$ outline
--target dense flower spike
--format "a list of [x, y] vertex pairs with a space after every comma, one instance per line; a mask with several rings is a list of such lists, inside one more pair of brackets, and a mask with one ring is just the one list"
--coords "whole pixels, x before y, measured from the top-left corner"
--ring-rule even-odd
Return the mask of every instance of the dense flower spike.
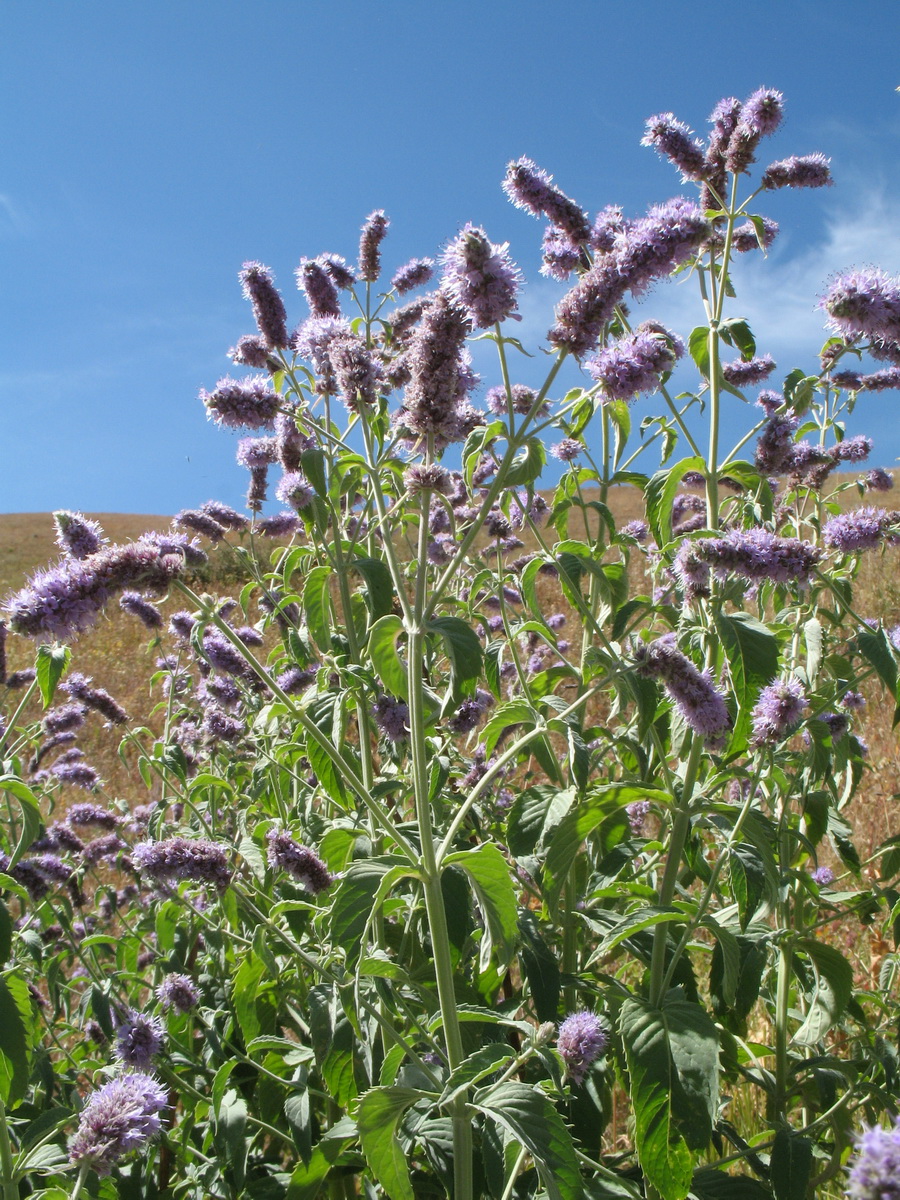
[[560, 1025], [557, 1040], [557, 1047], [566, 1067], [567, 1073], [576, 1085], [580, 1085], [586, 1077], [590, 1066], [602, 1056], [609, 1043], [609, 1034], [600, 1018], [590, 1012], [584, 1011], [569, 1015]]
[[149, 630], [157, 630], [161, 628], [163, 623], [163, 617], [159, 609], [138, 592], [132, 591], [126, 591], [120, 596], [119, 604], [123, 611], [137, 617]]
[[769, 354], [759, 357], [755, 357], [747, 361], [739, 359], [723, 364], [722, 369], [723, 376], [727, 382], [736, 387], [744, 387], [764, 381], [776, 369], [776, 363]]
[[656, 323], [648, 322], [638, 327], [634, 333], [603, 349], [597, 356], [586, 361], [585, 365], [593, 378], [599, 382], [606, 399], [632, 401], [638, 394], [655, 391], [659, 387], [662, 375], [671, 371], [684, 352], [684, 345], [680, 338]]
[[429, 258], [411, 260], [397, 271], [391, 281], [391, 287], [401, 296], [429, 282], [433, 276], [434, 268], [434, 261]]
[[340, 305], [337, 289], [329, 272], [320, 261], [303, 259], [295, 272], [297, 286], [304, 292], [313, 318], [340, 318]]
[[400, 423], [421, 439], [433, 434], [440, 448], [451, 442], [463, 440], [469, 431], [465, 411], [461, 406], [469, 387], [463, 352], [470, 325], [466, 312], [448, 294], [440, 292], [426, 310], [410, 346], [410, 380], [405, 392], [403, 406], [399, 416]]
[[383, 210], [376, 210], [367, 217], [362, 228], [359, 249], [358, 273], [362, 280], [371, 283], [376, 282], [380, 274], [380, 246], [386, 235], [390, 222]]
[[186, 839], [182, 837], [175, 837], [155, 842], [142, 842], [135, 847], [132, 857], [139, 872], [158, 884], [168, 885], [186, 880], [210, 884], [222, 891], [228, 887], [232, 873], [228, 865], [224, 848], [207, 839]]
[[187, 1013], [194, 1009], [199, 1002], [200, 996], [199, 990], [189, 976], [182, 974], [168, 974], [156, 990], [156, 994], [164, 1010], [173, 1010], [180, 1013]]
[[595, 347], [604, 325], [614, 314], [615, 309], [628, 290], [628, 284], [617, 268], [615, 262], [603, 260], [586, 272], [572, 289], [557, 305], [554, 324], [548, 334], [548, 339], [555, 348], [565, 350], [577, 357], [581, 357]]
[[352, 335], [346, 335], [330, 341], [329, 356], [343, 402], [352, 411], [358, 411], [360, 407], [374, 404], [383, 378], [381, 366], [362, 340]]
[[56, 530], [56, 541], [64, 555], [76, 559], [84, 559], [98, 552], [108, 540], [98, 522], [88, 519], [82, 514], [64, 510], [58, 510], [53, 513]]
[[709, 233], [709, 225], [703, 213], [695, 203], [683, 197], [676, 197], [663, 204], [651, 207], [646, 216], [632, 224], [622, 236], [622, 243], [615, 251], [617, 269], [627, 289], [640, 296], [655, 280], [667, 276], [700, 246]]
[[37, 573], [28, 585], [13, 596], [8, 603], [9, 625], [13, 631], [32, 637], [41, 636], [67, 640], [92, 626], [113, 596], [127, 589], [164, 590], [183, 570], [187, 556], [177, 544], [161, 544], [148, 537], [135, 543], [108, 546], [84, 560], [65, 559], [55, 566]]
[[268, 347], [274, 349], [283, 349], [288, 346], [287, 315], [282, 297], [275, 287], [272, 273], [269, 268], [256, 261], [248, 261], [243, 264], [239, 276], [244, 296], [251, 301], [258, 328]]
[[284, 537], [292, 534], [301, 528], [301, 522], [294, 512], [284, 511], [262, 519], [257, 522], [255, 526], [256, 531], [266, 537]]
[[823, 528], [823, 539], [826, 546], [842, 553], [850, 553], [876, 548], [889, 536], [896, 537], [900, 530], [900, 512], [870, 507], [863, 507], [854, 511], [840, 514], [827, 521]]
[[306, 479], [300, 473], [293, 472], [283, 475], [276, 488], [276, 497], [284, 503], [288, 504], [298, 512], [308, 507], [314, 499], [315, 491]]
[[173, 523], [178, 526], [206, 536], [214, 543], [221, 541], [226, 531], [224, 527], [207, 514], [198, 510], [184, 509], [174, 515]]
[[[270, 363], [270, 355], [265, 341], [262, 337], [255, 335], [242, 335], [234, 347], [228, 349], [227, 356], [236, 364], [261, 369], [267, 368]], [[271, 363], [278, 362], [272, 358]]]
[[380, 731], [392, 742], [399, 742], [409, 739], [409, 708], [405, 701], [386, 695], [381, 695], [376, 700], [373, 706], [373, 716]]
[[771, 247], [779, 231], [778, 223], [767, 218], [759, 217], [757, 225], [750, 221], [736, 227], [733, 232], [732, 245], [737, 252], [745, 253], [761, 248], [765, 250]]
[[161, 1130], [160, 1114], [167, 1106], [167, 1094], [159, 1082], [145, 1073], [129, 1072], [108, 1082], [90, 1095], [80, 1115], [78, 1129], [68, 1143], [69, 1159], [77, 1167], [89, 1167], [102, 1177], [109, 1174], [111, 1167], [127, 1154], [145, 1147]]
[[771, 89], [761, 88], [751, 95], [741, 108], [739, 117], [724, 154], [726, 169], [736, 174], [743, 173], [755, 160], [755, 151], [760, 139], [774, 132], [780, 123], [783, 115], [783, 97], [780, 93]]
[[545, 231], [542, 244], [542, 259], [541, 274], [560, 280], [567, 280], [571, 273], [583, 262], [583, 252], [581, 247], [574, 243], [561, 231], [550, 225]]
[[268, 860], [272, 866], [288, 873], [312, 895], [318, 895], [332, 885], [333, 878], [325, 865], [314, 852], [296, 842], [287, 832], [272, 829], [267, 832], [268, 850]]
[[503, 183], [503, 190], [516, 207], [529, 211], [535, 216], [544, 216], [576, 245], [583, 246], [588, 244], [591, 231], [590, 224], [586, 214], [552, 182], [552, 177], [525, 156], [508, 165], [506, 177]]
[[761, 177], [761, 185], [768, 190], [776, 190], [784, 187], [799, 188], [817, 188], [831, 185], [833, 181], [830, 168], [830, 160], [820, 153], [803, 156], [793, 156], [773, 163], [768, 166]]
[[645, 136], [641, 139], [641, 144], [655, 149], [664, 157], [668, 158], [681, 172], [684, 181], [702, 179], [706, 171], [706, 165], [703, 147], [699, 141], [693, 138], [692, 133], [688, 126], [676, 119], [673, 113], [665, 112], [650, 118], [647, 122]]
[[697, 559], [721, 574], [733, 573], [755, 582], [766, 580], [782, 583], [793, 583], [805, 588], [823, 553], [812, 544], [796, 538], [781, 538], [764, 529], [757, 528], [748, 530], [732, 530], [720, 538], [704, 539], [693, 544], [693, 552]]
[[346, 290], [352, 287], [356, 280], [355, 274], [342, 256], [335, 254], [321, 254], [316, 260], [325, 270], [339, 290]]
[[701, 673], [677, 647], [673, 635], [666, 635], [647, 645], [639, 642], [635, 648], [636, 665], [639, 673], [647, 678], [659, 678], [675, 702], [685, 721], [696, 733], [714, 740], [720, 739], [732, 725], [723, 695], [715, 688], [709, 671]]
[[457, 238], [452, 241], [442, 257], [443, 285], [464, 310], [476, 328], [487, 328], [516, 313], [516, 293], [523, 277], [507, 255], [507, 244], [495, 245], [489, 241], [484, 230], [468, 223]]
[[121, 725], [127, 723], [128, 717], [125, 711], [105, 689], [93, 687], [91, 678], [81, 673], [72, 673], [61, 684], [62, 689], [76, 700], [101, 714], [113, 725]]
[[856, 1144], [856, 1148], [849, 1172], [848, 1200], [900, 1200], [900, 1117], [890, 1129], [878, 1126], [864, 1129]]
[[231, 428], [272, 429], [280, 398], [263, 375], [241, 381], [225, 376], [217, 382], [215, 389], [211, 393], [201, 389], [199, 397], [206, 408], [209, 417], [220, 425]]
[[116, 1032], [116, 1057], [123, 1065], [144, 1071], [151, 1066], [153, 1058], [157, 1056], [162, 1049], [164, 1036], [162, 1025], [158, 1018], [131, 1011]]
[[829, 316], [828, 327], [850, 338], [877, 338], [889, 343], [900, 343], [900, 279], [875, 268], [848, 272], [835, 278], [819, 304]]
[[215, 520], [220, 526], [226, 529], [239, 532], [245, 530], [249, 523], [246, 516], [229, 506], [219, 501], [209, 500], [202, 504], [199, 511]]
[[757, 746], [772, 745], [794, 732], [809, 705], [798, 679], [775, 682], [762, 690], [752, 714], [753, 743]]

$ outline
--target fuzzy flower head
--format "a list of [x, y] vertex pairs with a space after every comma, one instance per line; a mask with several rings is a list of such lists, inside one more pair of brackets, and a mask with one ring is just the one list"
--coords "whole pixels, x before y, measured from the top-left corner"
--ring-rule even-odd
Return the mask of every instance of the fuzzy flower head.
[[835, 881], [835, 875], [832, 869], [827, 866], [820, 866], [810, 872], [811, 879], [820, 887], [830, 886]]
[[508, 244], [497, 245], [490, 242], [484, 230], [468, 223], [460, 235], [450, 243], [442, 257], [443, 285], [454, 299], [466, 312], [475, 328], [488, 328], [514, 314], [516, 310], [516, 293], [522, 281], [521, 274], [507, 253]]
[[582, 260], [582, 248], [570, 240], [565, 233], [550, 224], [545, 231], [542, 243], [542, 265], [539, 271], [545, 276], [563, 281], [567, 280], [573, 271], [578, 267]]
[[615, 262], [602, 260], [587, 271], [557, 305], [555, 312], [555, 322], [548, 334], [548, 340], [556, 349], [564, 349], [579, 358], [595, 347], [604, 325], [613, 317], [616, 305], [622, 300], [630, 284], [619, 270]]
[[58, 510], [53, 513], [54, 522], [56, 527], [56, 541], [65, 556], [75, 559], [84, 559], [98, 552], [108, 540], [98, 522], [88, 519], [82, 514], [64, 510]]
[[240, 381], [227, 376], [219, 380], [211, 393], [201, 388], [199, 398], [206, 408], [208, 416], [218, 424], [229, 428], [272, 429], [280, 399], [265, 376], [256, 376]]
[[774, 683], [762, 690], [752, 714], [753, 744], [759, 746], [774, 744], [792, 733], [801, 721], [809, 704], [798, 680], [791, 679]]
[[583, 1011], [569, 1015], [560, 1025], [557, 1040], [557, 1048], [565, 1064], [569, 1076], [577, 1086], [583, 1082], [591, 1065], [601, 1057], [609, 1044], [609, 1034], [600, 1018], [591, 1012]]
[[318, 260], [303, 259], [295, 272], [298, 288], [304, 292], [313, 318], [340, 318], [340, 305], [337, 289], [330, 273], [322, 262]]
[[317, 895], [331, 886], [334, 879], [320, 858], [311, 850], [298, 843], [285, 831], [270, 829], [267, 834], [269, 863], [276, 869], [282, 870], [293, 877], [310, 895]]
[[623, 233], [614, 250], [617, 269], [628, 290], [638, 297], [656, 280], [668, 276], [674, 269], [687, 260], [708, 236], [710, 228], [702, 210], [695, 203], [679, 196], [659, 205], [651, 207], [646, 216], [635, 222]]
[[401, 296], [416, 288], [424, 285], [430, 281], [433, 275], [434, 263], [429, 257], [420, 259], [412, 259], [396, 272], [391, 281], [392, 288]]
[[876, 268], [866, 268], [861, 270], [852, 270], [836, 277], [818, 304], [828, 315], [828, 329], [850, 338], [876, 338], [892, 344], [900, 341], [900, 279]]
[[271, 270], [260, 262], [250, 261], [244, 263], [239, 274], [239, 278], [244, 296], [251, 302], [259, 330], [268, 347], [273, 348], [286, 348], [288, 344], [287, 320], [285, 307], [281, 296], [275, 287]]
[[625, 806], [625, 811], [632, 835], [637, 836], [642, 833], [645, 821], [651, 810], [651, 805], [649, 801], [643, 800], [633, 802]]
[[376, 210], [367, 217], [361, 231], [358, 270], [359, 277], [366, 282], [375, 282], [380, 276], [380, 246], [386, 235], [390, 222], [383, 210]]
[[736, 227], [733, 234], [732, 246], [737, 252], [744, 253], [751, 252], [760, 248], [766, 251], [770, 248], [779, 232], [779, 226], [777, 222], [761, 216], [758, 220], [759, 224], [749, 221]]
[[580, 246], [588, 245], [591, 228], [586, 214], [552, 182], [552, 176], [540, 168], [530, 159], [523, 157], [508, 165], [506, 177], [503, 183], [503, 190], [515, 206], [531, 213], [537, 217], [544, 216], [556, 227], [565, 233], [571, 242]]
[[677, 706], [687, 725], [698, 734], [714, 741], [720, 741], [731, 727], [731, 720], [723, 695], [716, 688], [708, 671], [702, 672], [677, 648], [673, 635], [667, 635], [647, 645], [639, 642], [635, 648], [636, 668], [641, 676], [659, 679]]
[[131, 1011], [116, 1032], [116, 1058], [126, 1066], [144, 1070], [150, 1066], [153, 1058], [162, 1050], [164, 1037], [162, 1025], [158, 1018]]
[[773, 163], [768, 166], [761, 177], [761, 185], [768, 190], [776, 190], [784, 187], [797, 188], [817, 188], [833, 184], [830, 166], [830, 160], [820, 153], [801, 156], [793, 156]]
[[659, 387], [662, 375], [669, 373], [684, 352], [684, 345], [678, 337], [654, 322], [647, 322], [637, 328], [634, 333], [603, 349], [585, 364], [591, 375], [599, 382], [606, 399], [632, 401], [641, 393], [653, 392]]
[[823, 528], [823, 539], [826, 546], [841, 553], [851, 553], [876, 548], [900, 525], [900, 513], [872, 507], [862, 507], [856, 510], [840, 514], [827, 521]]
[[156, 842], [142, 842], [135, 847], [132, 857], [137, 870], [157, 884], [168, 885], [186, 880], [211, 884], [221, 891], [228, 887], [232, 875], [224, 849], [208, 839], [189, 839], [175, 837]]
[[900, 1200], [900, 1118], [889, 1128], [878, 1126], [864, 1129], [856, 1144], [856, 1150], [849, 1169], [848, 1200]]
[[179, 1013], [186, 1013], [195, 1008], [199, 1001], [201, 993], [188, 975], [172, 973], [166, 976], [160, 985], [156, 990], [156, 994], [164, 1010], [172, 1010]]
[[376, 724], [381, 732], [389, 741], [398, 742], [408, 739], [409, 735], [409, 709], [405, 701], [387, 695], [383, 695], [377, 698], [373, 706], [373, 713]]
[[647, 122], [645, 135], [641, 141], [642, 145], [654, 148], [662, 156], [669, 159], [681, 172], [683, 181], [700, 180], [705, 173], [706, 167], [703, 147], [693, 136], [688, 126], [676, 119], [673, 113], [665, 112], [652, 117]]
[[135, 1071], [114, 1078], [90, 1095], [80, 1114], [78, 1128], [68, 1144], [70, 1161], [77, 1167], [88, 1166], [101, 1176], [108, 1175], [112, 1166], [128, 1153], [143, 1148], [161, 1129], [160, 1113], [168, 1106], [166, 1092], [159, 1082], [147, 1074]]
[[776, 369], [776, 363], [769, 354], [763, 356], [752, 358], [748, 362], [740, 359], [722, 365], [724, 379], [734, 387], [743, 387], [762, 382]]

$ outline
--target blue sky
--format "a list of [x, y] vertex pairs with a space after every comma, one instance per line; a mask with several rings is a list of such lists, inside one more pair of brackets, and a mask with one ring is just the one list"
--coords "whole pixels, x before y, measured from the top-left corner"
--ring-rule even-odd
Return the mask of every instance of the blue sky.
[[[521, 333], [534, 347], [547, 327], [558, 289], [538, 275], [541, 224], [509, 206], [499, 188], [507, 160], [527, 153], [590, 212], [617, 202], [633, 217], [681, 190], [676, 172], [639, 144], [647, 116], [669, 109], [703, 135], [706, 115], [722, 95], [745, 96], [763, 84], [785, 92], [788, 119], [760, 155], [762, 161], [821, 150], [830, 157], [837, 186], [819, 192], [779, 193], [760, 206], [784, 231], [767, 259], [741, 271], [739, 308], [783, 369], [813, 365], [823, 332], [813, 305], [830, 272], [870, 262], [900, 272], [900, 63], [895, 56], [900, 10], [890, 1], [809, 0], [739, 6], [635, 0], [627, 6], [599, 0], [380, 1], [252, 0], [5, 0], [0, 21], [0, 252], [3, 261], [0, 512], [82, 509], [166, 514], [212, 497], [239, 504], [246, 476], [233, 462], [234, 438], [209, 425], [196, 395], [231, 368], [224, 351], [253, 326], [235, 276], [245, 258], [272, 266], [294, 322], [307, 315], [292, 274], [301, 257], [331, 251], [355, 260], [359, 224], [373, 208], [384, 208], [392, 221], [383, 259], [389, 272], [414, 255], [433, 255], [468, 219], [484, 226], [495, 241], [507, 241], [528, 279]], [[892, 467], [900, 456], [900, 394], [886, 393], [860, 403], [851, 427], [876, 437], [875, 463]], [[700, 319], [695, 292], [667, 283], [641, 309], [686, 334]]]

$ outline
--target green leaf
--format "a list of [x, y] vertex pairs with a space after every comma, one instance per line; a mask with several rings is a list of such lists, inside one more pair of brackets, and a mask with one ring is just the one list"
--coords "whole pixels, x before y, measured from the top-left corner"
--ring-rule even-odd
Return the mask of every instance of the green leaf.
[[13, 928], [12, 921], [6, 904], [0, 899], [0, 967], [9, 959], [11, 953]]
[[480, 640], [474, 630], [462, 619], [455, 617], [438, 617], [428, 621], [426, 628], [427, 632], [436, 633], [441, 637], [445, 652], [451, 664], [451, 691], [454, 696], [468, 692], [474, 692], [475, 684], [482, 674], [482, 652]]
[[767, 875], [763, 859], [756, 847], [748, 843], [740, 843], [731, 847], [729, 854], [729, 865], [732, 893], [738, 906], [741, 928], [745, 929], [755, 913], [766, 889]]
[[373, 620], [376, 621], [392, 612], [394, 597], [393, 582], [388, 567], [382, 560], [369, 557], [360, 557], [353, 560], [352, 567], [362, 575], [365, 581], [367, 592], [367, 600]]
[[594, 959], [601, 959], [623, 941], [644, 929], [655, 927], [659, 924], [685, 922], [685, 915], [683, 910], [650, 905], [621, 916], [615, 916], [613, 926], [594, 950]]
[[348, 962], [355, 962], [359, 955], [363, 934], [373, 912], [379, 905], [383, 897], [398, 880], [411, 873], [407, 860], [390, 857], [359, 859], [351, 863], [335, 894], [330, 915], [331, 941], [345, 952]]
[[812, 1002], [803, 1025], [794, 1035], [793, 1042], [804, 1045], [811, 1045], [819, 1042], [840, 1018], [850, 1001], [853, 989], [853, 969], [850, 963], [835, 947], [811, 938], [803, 938], [795, 942], [796, 949], [806, 954], [813, 963], [816, 979]]
[[771, 1200], [772, 1194], [768, 1188], [759, 1181], [749, 1176], [732, 1174], [712, 1168], [701, 1168], [694, 1175], [691, 1185], [690, 1195], [698, 1200]]
[[720, 326], [720, 331], [727, 342], [734, 345], [740, 350], [742, 358], [746, 361], [752, 360], [756, 352], [756, 344], [754, 336], [745, 317], [735, 317], [724, 320]]
[[473, 849], [449, 855], [445, 860], [447, 866], [454, 864], [466, 871], [470, 878], [486, 923], [486, 935], [480, 944], [480, 970], [486, 971], [490, 963], [492, 948], [496, 948], [500, 968], [504, 969], [509, 965], [516, 951], [518, 927], [518, 907], [516, 890], [511, 877], [510, 866], [497, 846], [491, 842], [486, 842]]
[[29, 1051], [33, 1019], [29, 994], [24, 980], [14, 974], [0, 980], [0, 1098], [9, 1108], [25, 1096], [29, 1075]]
[[583, 1189], [578, 1162], [571, 1136], [554, 1104], [548, 1097], [522, 1083], [507, 1082], [476, 1094], [471, 1104], [508, 1131], [532, 1155], [543, 1186], [550, 1200], [581, 1200]]
[[324, 452], [316, 447], [302, 452], [299, 457], [300, 461], [300, 469], [319, 497], [326, 499], [328, 494], [326, 472], [326, 461]]
[[302, 602], [310, 635], [318, 648], [325, 653], [331, 653], [330, 584], [333, 572], [330, 566], [316, 566], [307, 575], [302, 591]]
[[806, 648], [806, 668], [807, 680], [811, 686], [815, 686], [822, 658], [823, 648], [823, 638], [821, 622], [815, 617], [811, 617], [804, 625], [804, 637]]
[[232, 1177], [236, 1191], [241, 1191], [245, 1180], [247, 1156], [249, 1147], [246, 1131], [248, 1111], [246, 1101], [233, 1089], [227, 1092], [222, 1101], [216, 1122], [216, 1143], [225, 1164], [227, 1164], [226, 1173]]
[[509, 468], [504, 479], [504, 485], [508, 487], [524, 487], [534, 482], [540, 475], [546, 462], [546, 452], [542, 440], [536, 437], [528, 438], [523, 449], [515, 458]]
[[45, 708], [50, 705], [58, 683], [64, 672], [67, 668], [71, 659], [71, 650], [68, 646], [59, 644], [43, 644], [38, 647], [35, 666], [37, 680]]
[[716, 615], [716, 626], [729, 666], [729, 671], [738, 705], [738, 718], [732, 738], [732, 748], [745, 745], [750, 725], [750, 716], [761, 690], [776, 677], [778, 669], [779, 647], [777, 638], [764, 624], [748, 613], [740, 612], [725, 614], [720, 611]]
[[898, 699], [898, 680], [897, 663], [884, 630], [861, 629], [857, 635], [857, 643], [862, 654], [874, 669], [893, 697]]
[[660, 471], [653, 475], [646, 486], [646, 505], [647, 519], [658, 545], [663, 547], [672, 541], [672, 529], [671, 518], [673, 502], [682, 482], [683, 476], [691, 470], [706, 474], [706, 463], [703, 458], [695, 456], [682, 460], [667, 470]]
[[777, 1130], [770, 1159], [770, 1178], [775, 1200], [805, 1200], [813, 1162], [813, 1144], [809, 1138], [798, 1134], [785, 1126]]
[[22, 821], [19, 829], [17, 842], [6, 868], [10, 872], [27, 849], [38, 836], [43, 825], [43, 820], [38, 802], [32, 791], [19, 778], [12, 776], [0, 777], [0, 789], [12, 793], [19, 802]]
[[235, 974], [232, 984], [232, 1001], [240, 1027], [246, 1042], [250, 1041], [262, 1032], [262, 1026], [258, 1012], [256, 1002], [260, 981], [266, 972], [265, 962], [251, 950], [246, 956]]
[[515, 1053], [508, 1043], [494, 1042], [481, 1047], [464, 1060], [451, 1074], [447, 1080], [439, 1102], [440, 1107], [448, 1106], [459, 1092], [467, 1090], [471, 1086], [511, 1062], [515, 1057]]
[[678, 992], [671, 992], [663, 1002], [662, 1010], [668, 1029], [668, 1040], [681, 1090], [675, 1117], [688, 1144], [695, 1150], [703, 1149], [709, 1142], [718, 1113], [719, 1081], [719, 1034], [714, 1022], [700, 1005], [677, 997]]
[[642, 800], [654, 801], [667, 807], [671, 802], [670, 794], [630, 784], [611, 784], [596, 789], [565, 816], [551, 836], [543, 874], [544, 895], [551, 910], [555, 910], [570, 867], [575, 860], [582, 844], [604, 819], [608, 815], [631, 803]]
[[312, 1156], [312, 1150], [311, 1139], [312, 1135], [311, 1110], [308, 1091], [304, 1085], [302, 1090], [294, 1093], [287, 1097], [284, 1103], [284, 1113], [292, 1132], [294, 1143], [303, 1162], [309, 1166]]
[[560, 789], [546, 785], [536, 785], [520, 792], [510, 808], [507, 823], [506, 839], [510, 852], [517, 858], [533, 854], [536, 848], [552, 828], [557, 825], [571, 807], [575, 799], [574, 788]]
[[408, 699], [408, 684], [406, 667], [399, 655], [397, 642], [400, 635], [404, 632], [401, 618], [394, 614], [388, 614], [377, 620], [371, 629], [368, 646], [368, 651], [374, 667], [388, 693], [393, 696]]
[[362, 1151], [372, 1172], [390, 1200], [414, 1200], [414, 1193], [405, 1156], [399, 1144], [397, 1128], [407, 1110], [422, 1097], [422, 1093], [410, 1088], [396, 1086], [372, 1089], [362, 1096], [357, 1113], [357, 1121]]
[[709, 379], [710, 375], [709, 327], [705, 326], [698, 326], [691, 331], [688, 341], [690, 355], [704, 378]]
[[537, 1018], [541, 1022], [557, 1020], [561, 985], [561, 975], [558, 956], [541, 937], [534, 914], [527, 910], [521, 914], [519, 921], [519, 933], [521, 942], [520, 957]]
[[676, 1100], [677, 1078], [663, 1014], [640, 997], [629, 997], [622, 1006], [619, 1022], [631, 1084], [631, 1096], [634, 1109], [636, 1147], [640, 1164], [647, 1179], [665, 1200], [684, 1200], [691, 1188], [692, 1158], [688, 1145], [677, 1127], [673, 1111]]

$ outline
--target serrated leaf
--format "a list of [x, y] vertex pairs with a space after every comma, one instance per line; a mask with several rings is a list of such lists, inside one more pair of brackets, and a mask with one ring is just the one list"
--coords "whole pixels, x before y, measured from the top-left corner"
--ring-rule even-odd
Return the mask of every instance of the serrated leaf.
[[547, 785], [536, 785], [520, 792], [510, 808], [507, 821], [506, 839], [510, 852], [517, 858], [533, 854], [539, 844], [553, 827], [559, 823], [572, 806], [576, 794], [573, 788], [560, 789]]
[[528, 439], [523, 449], [515, 458], [509, 468], [504, 479], [505, 487], [524, 487], [534, 482], [540, 475], [546, 462], [546, 453], [543, 442], [537, 436]]
[[313, 568], [306, 577], [302, 591], [302, 604], [310, 634], [317, 647], [325, 653], [331, 653], [330, 581], [333, 575], [332, 569], [327, 566], [318, 566]]
[[631, 996], [622, 1006], [619, 1022], [630, 1077], [632, 1102], [634, 1110], [636, 1147], [640, 1164], [647, 1179], [665, 1200], [684, 1200], [690, 1190], [692, 1174], [692, 1155], [676, 1124], [673, 1111], [677, 1083], [675, 1067], [669, 1047], [666, 1026], [660, 1011], [641, 998]]
[[447, 1080], [439, 1102], [440, 1107], [448, 1106], [458, 1094], [509, 1063], [515, 1058], [515, 1053], [508, 1043], [493, 1042], [481, 1047], [466, 1058], [451, 1074]]
[[405, 699], [408, 699], [408, 683], [406, 666], [400, 657], [397, 641], [404, 631], [400, 617], [394, 614], [388, 614], [377, 620], [371, 629], [368, 645], [368, 651], [374, 667], [381, 679], [388, 694]]
[[558, 955], [549, 947], [540, 934], [534, 914], [527, 910], [519, 918], [519, 931], [521, 943], [520, 958], [537, 1018], [541, 1022], [557, 1020], [561, 985], [561, 974]]
[[702, 376], [708, 380], [710, 375], [709, 330], [708, 326], [698, 326], [691, 331], [688, 341], [689, 351], [691, 356]]
[[786, 1127], [782, 1127], [777, 1130], [770, 1158], [770, 1178], [775, 1200], [805, 1200], [813, 1163], [813, 1143], [809, 1138], [798, 1134]]
[[476, 1094], [471, 1104], [509, 1132], [532, 1155], [544, 1188], [550, 1200], [582, 1200], [583, 1189], [578, 1162], [571, 1136], [554, 1104], [546, 1096], [522, 1083], [508, 1082]]
[[857, 633], [857, 643], [862, 654], [874, 669], [895, 700], [898, 698], [898, 678], [897, 663], [884, 629], [873, 630], [863, 629]]
[[394, 589], [390, 572], [387, 566], [382, 560], [369, 557], [358, 557], [352, 561], [352, 567], [362, 575], [365, 581], [367, 602], [374, 622], [393, 611]]
[[735, 317], [727, 319], [721, 323], [720, 329], [724, 337], [727, 333], [727, 339], [738, 348], [744, 361], [752, 360], [756, 352], [756, 344], [754, 336], [745, 317]]
[[405, 1156], [398, 1141], [397, 1128], [407, 1110], [421, 1098], [422, 1093], [407, 1087], [373, 1088], [362, 1096], [357, 1113], [357, 1121], [362, 1151], [371, 1170], [390, 1200], [414, 1200], [414, 1193]]
[[512, 880], [510, 866], [497, 846], [489, 841], [473, 849], [449, 855], [445, 860], [446, 866], [455, 865], [463, 869], [470, 878], [486, 924], [485, 936], [480, 943], [480, 970], [485, 972], [490, 964], [492, 949], [496, 949], [500, 969], [507, 968], [515, 953], [518, 929], [518, 906], [516, 889]]
[[43, 644], [38, 647], [35, 663], [36, 677], [45, 709], [50, 705], [58, 683], [71, 660], [71, 650], [69, 646], [58, 644]]
[[850, 963], [835, 947], [811, 938], [798, 939], [795, 945], [796, 949], [806, 954], [813, 964], [816, 980], [810, 1007], [803, 1025], [794, 1034], [793, 1042], [804, 1045], [812, 1045], [820, 1041], [841, 1017], [851, 999], [853, 988], [853, 969]]
[[359, 955], [362, 936], [373, 910], [394, 883], [411, 873], [407, 861], [388, 857], [359, 859], [352, 862], [336, 890], [330, 915], [330, 929], [332, 942], [344, 951], [348, 962], [355, 962]]
[[437, 633], [442, 639], [444, 650], [451, 664], [451, 691], [454, 696], [474, 692], [475, 685], [482, 672], [482, 652], [480, 640], [474, 630], [462, 619], [455, 617], [436, 617], [427, 623], [426, 630], [430, 633]]
[[667, 470], [660, 471], [654, 474], [648, 482], [645, 495], [647, 519], [658, 545], [663, 547], [672, 541], [672, 522], [671, 517], [674, 500], [685, 474], [692, 470], [705, 474], [706, 464], [704, 459], [694, 456], [680, 461]]
[[729, 614], [718, 612], [716, 616], [716, 626], [729, 667], [729, 672], [738, 706], [738, 717], [732, 737], [732, 748], [745, 745], [752, 710], [758, 699], [760, 691], [776, 677], [778, 669], [779, 647], [777, 638], [763, 623], [748, 613], [740, 612]]
[[7, 1107], [11, 1107], [24, 1097], [28, 1085], [29, 1071], [28, 1062], [32, 1020], [31, 1006], [26, 983], [15, 974], [0, 980], [0, 1098]]

